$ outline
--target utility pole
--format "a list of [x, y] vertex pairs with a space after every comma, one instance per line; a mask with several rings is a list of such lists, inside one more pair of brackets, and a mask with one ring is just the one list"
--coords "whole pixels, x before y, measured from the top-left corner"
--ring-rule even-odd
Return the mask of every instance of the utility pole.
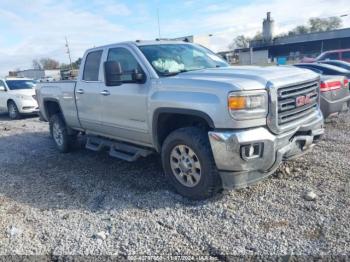
[[158, 29], [158, 38], [160, 39], [161, 38], [160, 25], [160, 19], [159, 12], [159, 8], [157, 8], [157, 15]]
[[66, 44], [65, 45], [67, 49], [67, 53], [69, 58], [70, 63], [70, 67], [72, 71], [73, 69], [71, 57], [71, 55], [68, 43], [67, 37], [65, 37]]

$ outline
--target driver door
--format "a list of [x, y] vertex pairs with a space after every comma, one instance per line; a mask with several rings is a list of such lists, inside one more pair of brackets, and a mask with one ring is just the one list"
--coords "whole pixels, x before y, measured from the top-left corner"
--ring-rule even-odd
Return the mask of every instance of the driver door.
[[105, 94], [101, 98], [101, 102], [103, 106], [103, 110], [101, 114], [104, 133], [115, 138], [132, 142], [134, 142], [136, 137], [139, 142], [147, 144], [150, 143], [150, 137], [147, 114], [148, 110], [147, 102], [150, 79], [146, 79], [144, 83], [133, 80], [133, 73], [136, 69], [144, 74], [145, 70], [141, 66], [136, 57], [131, 50], [125, 47], [115, 47], [108, 50], [107, 61], [115, 61], [119, 63], [123, 72], [120, 78], [121, 84], [116, 86], [104, 86]]

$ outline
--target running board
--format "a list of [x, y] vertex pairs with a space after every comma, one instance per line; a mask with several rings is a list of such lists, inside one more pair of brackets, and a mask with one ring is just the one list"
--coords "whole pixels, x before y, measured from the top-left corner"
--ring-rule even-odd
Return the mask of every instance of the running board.
[[109, 155], [126, 161], [131, 162], [135, 161], [141, 157], [146, 157], [154, 152], [144, 148], [111, 140], [93, 136], [89, 136], [86, 144], [86, 148], [95, 151], [101, 151], [109, 148]]

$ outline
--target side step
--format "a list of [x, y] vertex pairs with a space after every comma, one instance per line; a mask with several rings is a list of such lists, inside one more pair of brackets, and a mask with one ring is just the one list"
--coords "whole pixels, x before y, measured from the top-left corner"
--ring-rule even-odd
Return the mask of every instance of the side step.
[[109, 155], [126, 161], [131, 162], [135, 161], [141, 157], [145, 157], [153, 153], [152, 151], [144, 148], [124, 143], [98, 137], [94, 136], [89, 136], [86, 144], [86, 148], [95, 151], [101, 151], [104, 149], [109, 148]]

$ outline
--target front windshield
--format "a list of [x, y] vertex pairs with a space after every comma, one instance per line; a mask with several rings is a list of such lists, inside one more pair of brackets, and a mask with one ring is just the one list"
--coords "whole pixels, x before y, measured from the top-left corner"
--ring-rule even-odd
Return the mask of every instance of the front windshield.
[[35, 81], [31, 80], [7, 80], [6, 83], [9, 89], [12, 90], [29, 89], [33, 89], [35, 86]]
[[139, 47], [142, 52], [155, 70], [159, 75], [164, 76], [174, 75], [178, 73], [208, 68], [223, 67], [228, 67], [229, 65], [222, 59], [207, 49], [202, 47], [188, 44], [161, 44], [159, 45], [147, 45]]

